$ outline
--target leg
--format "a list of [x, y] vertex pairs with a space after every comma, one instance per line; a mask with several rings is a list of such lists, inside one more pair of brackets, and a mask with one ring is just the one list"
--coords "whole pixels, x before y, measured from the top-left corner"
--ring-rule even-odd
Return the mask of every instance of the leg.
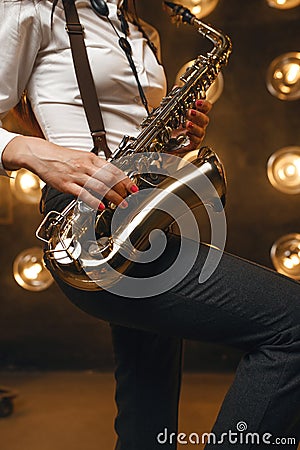
[[[148, 450], [161, 449], [162, 446], [157, 443], [156, 436], [166, 427], [173, 432], [177, 433], [178, 406], [181, 377], [181, 363], [182, 343], [180, 339], [163, 336], [157, 334], [111, 324], [116, 366], [115, 374], [116, 382], [116, 401], [118, 412], [115, 422], [115, 427], [118, 437], [116, 450]], [[172, 450], [176, 449], [176, 443], [172, 445], [164, 446], [164, 448]]]
[[[63, 289], [75, 304], [92, 314], [120, 325], [180, 338], [187, 338], [213, 342], [220, 342], [243, 349], [246, 353], [239, 366], [235, 380], [225, 400], [213, 431], [218, 434], [236, 430], [237, 423], [243, 421], [247, 423], [249, 432], [270, 433], [275, 437], [294, 436], [300, 437], [299, 421], [300, 387], [299, 367], [300, 363], [300, 284], [269, 270], [230, 255], [224, 254], [216, 271], [204, 284], [198, 284], [198, 277], [207, 253], [206, 247], [202, 245], [197, 262], [186, 278], [170, 291], [156, 297], [136, 299], [118, 297], [106, 292], [79, 292], [65, 285]], [[246, 445], [235, 445], [235, 448], [249, 449], [255, 447], [250, 443]], [[224, 442], [221, 448], [231, 448], [232, 444]], [[285, 448], [297, 448], [293, 445]], [[261, 444], [256, 448], [264, 448]]]
[[[240, 362], [234, 382], [227, 394], [213, 429], [214, 434], [220, 439], [220, 443], [211, 441], [205, 448], [214, 448], [231, 449], [235, 441], [235, 448], [259, 449], [270, 448], [271, 443], [283, 442], [276, 447], [284, 449], [296, 449], [300, 434], [300, 284], [272, 271], [238, 258], [225, 254], [212, 283], [207, 283], [205, 288], [195, 285], [193, 273], [173, 290], [178, 295], [183, 295], [197, 302], [201, 299], [208, 306], [217, 308], [214, 314], [205, 316], [212, 317], [211, 330], [202, 327], [202, 332], [195, 327], [196, 333], [190, 337], [199, 338], [203, 333], [203, 339], [213, 341], [220, 340], [224, 343], [238, 347], [245, 350], [245, 355]], [[246, 423], [247, 431], [238, 434], [240, 421]], [[248, 430], [249, 435], [247, 444], [244, 439]], [[259, 437], [250, 435], [250, 433], [259, 433]], [[236, 434], [229, 437], [229, 430]], [[265, 433], [266, 442], [262, 442], [262, 438]], [[292, 437], [294, 442], [286, 440]]]

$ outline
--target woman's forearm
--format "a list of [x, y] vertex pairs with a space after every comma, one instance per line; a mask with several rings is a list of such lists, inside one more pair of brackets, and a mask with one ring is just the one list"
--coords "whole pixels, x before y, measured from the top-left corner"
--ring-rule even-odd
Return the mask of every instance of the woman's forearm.
[[23, 167], [37, 174], [43, 181], [62, 192], [69, 193], [76, 196], [80, 195], [82, 199], [95, 208], [99, 207], [100, 199], [105, 197], [110, 201], [116, 204], [120, 204], [129, 193], [136, 192], [137, 188], [127, 176], [120, 170], [103, 159], [90, 152], [71, 149], [59, 146], [40, 138], [23, 136], [17, 136], [11, 140], [4, 150], [2, 157], [3, 166], [7, 170], [15, 170]]

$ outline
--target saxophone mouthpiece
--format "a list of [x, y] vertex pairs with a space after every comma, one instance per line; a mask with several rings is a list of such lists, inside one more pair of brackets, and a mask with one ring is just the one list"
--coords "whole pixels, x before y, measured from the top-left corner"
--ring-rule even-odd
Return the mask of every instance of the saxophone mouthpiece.
[[186, 8], [181, 5], [172, 2], [166, 1], [164, 1], [165, 5], [171, 9], [173, 14], [172, 15], [179, 19], [184, 23], [187, 23], [192, 24], [194, 19], [196, 18], [191, 12], [188, 8]]

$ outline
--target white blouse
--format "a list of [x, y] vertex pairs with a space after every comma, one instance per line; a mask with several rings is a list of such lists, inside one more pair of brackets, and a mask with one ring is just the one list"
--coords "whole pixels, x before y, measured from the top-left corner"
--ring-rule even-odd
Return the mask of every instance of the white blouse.
[[[78, 88], [73, 66], [68, 34], [65, 29], [65, 18], [61, 0], [56, 7], [51, 29], [52, 0], [0, 0], [0, 40], [1, 44], [0, 57], [0, 120], [13, 107], [17, 104], [25, 88], [37, 119], [46, 138], [53, 143], [70, 148], [90, 151], [93, 145]], [[139, 95], [136, 81], [124, 53], [118, 45], [118, 37], [106, 18], [99, 18], [93, 11], [88, 0], [78, 0], [76, 4], [81, 22], [85, 31], [85, 41], [103, 117], [109, 147], [113, 151], [119, 144], [124, 134], [136, 136], [139, 130], [139, 125], [146, 114]], [[157, 107], [166, 91], [166, 82], [164, 71], [140, 31], [133, 24], [129, 24], [130, 32], [128, 39], [132, 47], [133, 57], [138, 73], [139, 79], [144, 89], [150, 108]], [[120, 23], [117, 17], [117, 0], [108, 0], [109, 16], [122, 37]], [[16, 135], [0, 127], [0, 153]], [[143, 22], [144, 29], [151, 40], [159, 48], [159, 38], [156, 30]]]

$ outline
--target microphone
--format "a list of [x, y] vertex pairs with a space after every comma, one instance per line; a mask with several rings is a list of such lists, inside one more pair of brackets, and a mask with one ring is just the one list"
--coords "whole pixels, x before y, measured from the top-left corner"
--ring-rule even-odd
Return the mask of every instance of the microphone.
[[91, 6], [95, 13], [99, 16], [103, 16], [108, 17], [109, 15], [109, 10], [107, 4], [105, 0], [90, 0]]

